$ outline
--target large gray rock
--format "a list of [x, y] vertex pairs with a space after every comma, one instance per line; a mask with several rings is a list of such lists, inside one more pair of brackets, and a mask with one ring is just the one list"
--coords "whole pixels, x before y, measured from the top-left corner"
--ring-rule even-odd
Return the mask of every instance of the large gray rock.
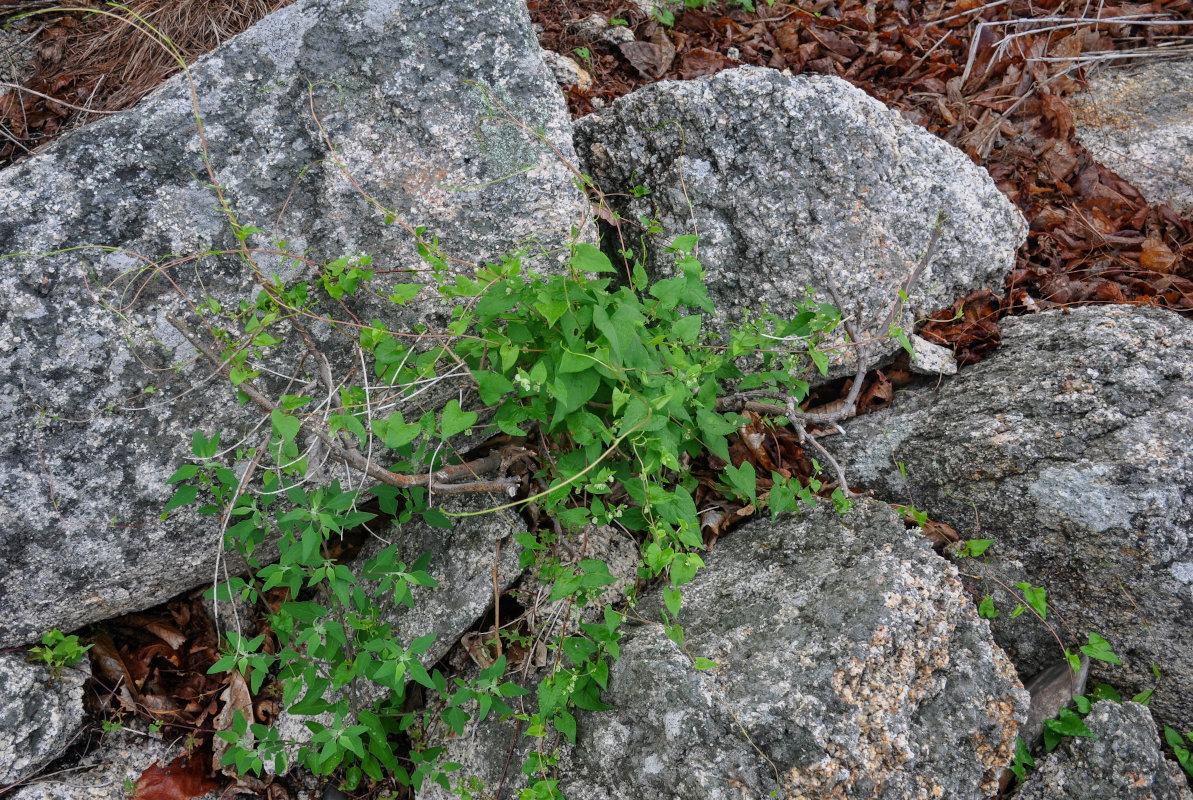
[[1179, 60], [1153, 60], [1128, 68], [1104, 68], [1094, 71], [1084, 92], [1070, 97], [1078, 138], [1097, 160], [1131, 182], [1151, 204], [1165, 204], [1183, 216], [1193, 215], [1193, 59]]
[[1146, 707], [1132, 702], [1102, 701], [1094, 704], [1084, 722], [1096, 738], [1066, 737], [1054, 752], [1040, 761], [1038, 772], [1032, 773], [1015, 797], [1019, 800], [1193, 800], [1193, 796], [1178, 765], [1164, 758], [1154, 720]]
[[[1104, 636], [1124, 663], [1119, 668], [1094, 660], [1090, 681], [1111, 683], [1126, 697], [1157, 685], [1151, 708], [1162, 721], [1184, 730], [1193, 725], [1193, 625], [1193, 461], [1193, 327], [1168, 311], [1127, 307], [1086, 308], [1005, 320], [1002, 346], [984, 361], [935, 388], [900, 394], [891, 408], [849, 422], [845, 435], [825, 440], [857, 486], [875, 489], [883, 499], [913, 503], [968, 537], [992, 538], [992, 565], [963, 561], [962, 571], [979, 577], [971, 582], [978, 596], [994, 590], [1002, 612], [991, 624], [996, 639], [1013, 657], [1021, 675], [1034, 675], [1060, 657], [1060, 647], [1030, 613], [1010, 621], [1011, 603], [992, 578], [1007, 585], [1025, 580], [1047, 589], [1048, 619], [1070, 650], [1086, 643], [1089, 630]], [[1158, 683], [1152, 672], [1153, 663], [1165, 674]]]
[[[227, 382], [218, 379], [165, 319], [211, 297], [230, 309], [259, 292], [252, 270], [236, 256], [209, 256], [156, 271], [149, 267], [157, 259], [237, 246], [208, 181], [185, 76], [178, 76], [134, 109], [70, 134], [37, 157], [0, 173], [0, 253], [33, 253], [4, 260], [0, 296], [0, 647], [27, 641], [52, 625], [67, 629], [152, 604], [206, 579], [219, 544], [215, 526], [186, 512], [163, 524], [158, 515], [173, 491], [164, 482], [188, 454], [192, 430], [247, 431], [263, 416], [251, 405], [240, 409]], [[363, 321], [378, 318], [398, 332], [443, 322], [443, 311], [421, 297], [405, 309], [384, 301], [391, 284], [430, 279], [414, 252], [413, 237], [364, 200], [331, 158], [319, 124], [358, 186], [412, 225], [425, 224], [452, 257], [479, 263], [523, 245], [557, 256], [588, 206], [551, 149], [500, 117], [498, 103], [544, 134], [565, 157], [571, 157], [570, 123], [558, 89], [543, 62], [525, 7], [515, 0], [421, 3], [408, 0], [305, 0], [270, 16], [192, 68], [211, 166], [239, 223], [265, 229], [247, 239], [252, 248], [275, 249], [274, 236], [314, 261], [371, 252], [380, 294], [348, 299], [347, 309]], [[316, 342], [331, 359], [337, 380], [360, 363], [347, 328], [307, 323]], [[313, 271], [264, 252], [254, 257], [263, 277], [311, 278]], [[265, 362], [283, 375], [294, 375], [302, 353], [286, 349]], [[87, 244], [118, 247], [117, 252], [83, 249], [45, 254]], [[346, 319], [345, 307], [330, 305], [321, 310]]]
[[83, 685], [90, 676], [89, 662], [85, 659], [78, 665], [64, 669], [59, 677], [54, 676], [48, 666], [31, 664], [19, 654], [0, 655], [0, 786], [7, 786], [27, 778], [63, 753], [81, 730], [83, 718]]
[[[1008, 761], [1029, 701], [1011, 666], [965, 596], [954, 569], [935, 556], [922, 538], [909, 533], [887, 506], [865, 500], [843, 518], [823, 507], [775, 522], [759, 519], [719, 541], [704, 570], [686, 587], [680, 619], [686, 635], [686, 653], [667, 637], [659, 623], [627, 625], [604, 699], [614, 710], [579, 714], [575, 749], [562, 740], [558, 774], [564, 794], [577, 800], [614, 797], [723, 798], [782, 796], [895, 798], [920, 797], [985, 798], [995, 793], [997, 776]], [[464, 764], [459, 776], [476, 775], [492, 789], [502, 774], [515, 726], [492, 721], [447, 743], [447, 759]], [[516, 768], [527, 747], [524, 740], [506, 777], [507, 792], [523, 784]], [[660, 618], [658, 594], [647, 597], [638, 611], [645, 620]], [[694, 670], [690, 656], [714, 658], [719, 665], [707, 673]], [[441, 788], [430, 787], [419, 798], [446, 798]]]
[[[885, 337], [889, 314], [899, 302], [898, 292], [925, 252], [939, 212], [947, 215], [935, 254], [915, 283], [900, 321], [904, 324], [947, 305], [970, 290], [1001, 285], [1027, 229], [1020, 215], [989, 178], [961, 152], [919, 128], [841, 79], [819, 76], [790, 76], [768, 69], [741, 67], [692, 81], [654, 83], [617, 100], [610, 108], [576, 122], [576, 148], [583, 168], [609, 196], [610, 205], [622, 215], [627, 246], [639, 253], [640, 216], [659, 220], [665, 234], [647, 239], [647, 270], [663, 276], [674, 262], [663, 250], [677, 234], [700, 233], [699, 251], [716, 309], [730, 321], [765, 308], [788, 317], [809, 286], [819, 289], [818, 299], [831, 303], [829, 275], [840, 291], [847, 315], [861, 311], [859, 334]], [[871, 361], [896, 347], [889, 343], [871, 352]], [[634, 196], [637, 185], [650, 190], [648, 196]]]
[[[20, 787], [10, 796], [12, 800], [127, 800], [126, 785], [135, 785], [146, 770], [155, 764], [165, 768], [184, 753], [183, 740], [167, 741], [147, 733], [134, 723], [133, 727], [104, 734], [98, 746], [84, 754], [73, 764], [54, 774], [35, 779]], [[217, 800], [222, 794], [217, 790], [213, 790], [194, 800]]]

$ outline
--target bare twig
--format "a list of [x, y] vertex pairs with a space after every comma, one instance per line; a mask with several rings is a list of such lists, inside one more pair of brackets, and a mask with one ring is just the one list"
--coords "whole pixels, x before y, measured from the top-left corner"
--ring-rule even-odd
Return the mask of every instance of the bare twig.
[[824, 448], [815, 437], [808, 435], [803, 426], [797, 425], [797, 429], [801, 442], [809, 443], [828, 461], [836, 476], [839, 488], [847, 498], [862, 496], [861, 494], [850, 489], [845, 475], [841, 466], [828, 450]]
[[920, 276], [931, 260], [940, 237], [943, 221], [943, 212], [938, 212], [937, 219], [924, 254], [920, 261], [908, 277], [899, 288], [899, 294], [894, 301], [887, 322], [888, 330], [897, 320], [904, 301], [904, 297], [909, 297]]
[[[857, 368], [853, 383], [843, 405], [840, 410], [841, 416], [836, 419], [824, 420], [828, 422], [836, 422], [854, 416], [856, 412], [856, 402], [861, 390], [867, 368], [867, 358], [869, 354], [868, 342], [860, 337], [849, 316], [843, 316], [842, 322], [848, 335], [858, 348], [855, 356], [857, 360]], [[827, 286], [835, 304], [840, 311], [844, 315], [843, 303], [831, 271], [826, 271], [825, 276]]]
[[[867, 357], [869, 350], [869, 341], [861, 338], [850, 317], [843, 317], [842, 322], [852, 343], [857, 345], [857, 369], [850, 389], [843, 403], [831, 412], [805, 412], [798, 409], [797, 400], [794, 396], [780, 391], [763, 389], [736, 392], [719, 399], [715, 407], [722, 411], [749, 411], [769, 416], [785, 416], [801, 431], [808, 423], [825, 424], [834, 424], [854, 416], [867, 369]], [[843, 302], [833, 277], [826, 273], [826, 283], [838, 310], [842, 310]], [[767, 398], [781, 401], [783, 405], [756, 402], [756, 398]]]
[[[451, 494], [512, 492], [520, 482], [516, 479], [506, 478], [465, 481], [467, 477], [476, 477], [500, 468], [501, 462], [500, 456], [491, 456], [466, 464], [449, 466], [435, 472], [421, 475], [407, 475], [393, 472], [369, 461], [359, 450], [334, 438], [325, 427], [310, 420], [297, 418], [302, 430], [321, 441], [332, 457], [349, 467], [386, 485], [404, 489], [426, 487], [440, 494]], [[217, 355], [193, 333], [187, 324], [172, 315], [166, 315], [171, 324], [223, 374], [228, 370]], [[255, 386], [251, 380], [246, 380], [237, 386], [262, 411], [268, 413], [281, 410]]]

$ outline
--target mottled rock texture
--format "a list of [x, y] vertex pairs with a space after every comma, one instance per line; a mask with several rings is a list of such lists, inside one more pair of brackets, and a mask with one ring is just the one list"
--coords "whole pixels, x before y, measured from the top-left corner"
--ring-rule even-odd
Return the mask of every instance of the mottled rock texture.
[[[663, 249], [675, 235], [697, 232], [713, 301], [723, 317], [732, 321], [765, 308], [788, 317], [809, 286], [819, 289], [818, 299], [829, 302], [830, 279], [839, 288], [846, 314], [860, 313], [862, 336], [884, 336], [902, 284], [921, 260], [940, 212], [947, 216], [935, 254], [916, 282], [898, 320], [904, 323], [946, 306], [973, 289], [1000, 286], [1026, 233], [1023, 219], [986, 174], [960, 152], [842, 80], [810, 75], [791, 77], [769, 69], [742, 67], [692, 81], [655, 83], [617, 100], [610, 108], [576, 121], [576, 151], [585, 170], [609, 196], [609, 204], [627, 220], [622, 229], [629, 248], [639, 251], [640, 216], [659, 220], [665, 233], [647, 239], [647, 270], [662, 276], [674, 262]], [[871, 352], [872, 359], [897, 347], [888, 342]], [[633, 197], [636, 186], [643, 186], [651, 193]]]
[[1039, 761], [1038, 771], [1031, 774], [1016, 796], [1017, 800], [1193, 800], [1181, 768], [1174, 762], [1164, 759], [1154, 720], [1146, 707], [1132, 702], [1102, 701], [1094, 704], [1084, 722], [1096, 738], [1070, 737], [1063, 739], [1056, 751]]
[[[954, 569], [941, 560], [884, 505], [865, 500], [843, 518], [823, 506], [796, 517], [752, 522], [719, 541], [704, 570], [686, 587], [680, 619], [686, 634], [686, 653], [668, 638], [658, 623], [627, 626], [603, 699], [616, 707], [610, 711], [578, 714], [577, 747], [563, 745], [558, 774], [567, 797], [585, 800], [614, 797], [723, 798], [782, 796], [828, 798], [982, 798], [994, 794], [998, 774], [1009, 759], [1029, 698], [963, 592]], [[495, 787], [509, 751], [514, 724], [492, 722], [447, 743], [449, 759], [463, 763], [462, 775], [476, 774]], [[638, 610], [646, 620], [659, 619], [662, 603], [652, 594]], [[719, 666], [705, 673], [694, 669], [689, 654], [715, 659]], [[510, 769], [507, 792], [525, 779]], [[447, 796], [433, 786], [425, 797]], [[524, 742], [512, 762], [521, 764]]]
[[[191, 68], [206, 140], [197, 133], [187, 78], [179, 75], [135, 108], [68, 135], [38, 156], [0, 173], [0, 253], [32, 254], [4, 259], [0, 286], [0, 647], [31, 640], [48, 627], [70, 628], [156, 603], [207, 578], [219, 543], [217, 525], [184, 512], [164, 524], [158, 517], [172, 490], [164, 482], [188, 454], [191, 431], [224, 429], [227, 446], [262, 418], [254, 407], [237, 408], [234, 391], [202, 362], [166, 319], [168, 312], [186, 317], [200, 331], [192, 306], [211, 296], [230, 309], [259, 291], [252, 268], [236, 255], [170, 261], [166, 258], [236, 247], [236, 239], [211, 187], [200, 143], [239, 223], [264, 230], [246, 237], [262, 277], [312, 278], [312, 267], [269, 254], [285, 239], [289, 251], [319, 261], [362, 252], [373, 254], [381, 294], [322, 309], [342, 320], [379, 318], [397, 332], [443, 321], [443, 311], [421, 297], [405, 309], [384, 301], [391, 283], [423, 280], [412, 236], [361, 197], [357, 186], [411, 225], [427, 225], [450, 255], [468, 262], [486, 261], [522, 245], [557, 255], [588, 206], [551, 150], [502, 117], [498, 104], [542, 132], [566, 158], [571, 156], [570, 125], [560, 93], [543, 61], [524, 6], [515, 0], [425, 4], [406, 0], [305, 0], [268, 17]], [[314, 324], [310, 334], [330, 359], [337, 379], [359, 364], [347, 328]], [[296, 370], [300, 386], [315, 360], [298, 369], [301, 353], [286, 349], [266, 362], [283, 376], [265, 386], [280, 393]], [[355, 182], [332, 162], [328, 142]]]
[[1155, 60], [1131, 67], [1102, 67], [1091, 74], [1085, 91], [1070, 98], [1078, 137], [1098, 161], [1129, 181], [1153, 204], [1166, 204], [1179, 214], [1186, 216], [1193, 214], [1193, 59], [1178, 60]]
[[[1061, 651], [1049, 632], [1029, 613], [1011, 621], [1012, 599], [997, 585], [1028, 581], [1047, 590], [1048, 618], [1070, 650], [1086, 643], [1089, 630], [1104, 636], [1124, 663], [1118, 667], [1094, 660], [1090, 681], [1112, 683], [1125, 697], [1156, 686], [1151, 708], [1159, 719], [1182, 730], [1193, 727], [1193, 625], [1193, 462], [1193, 327], [1184, 319], [1164, 310], [1127, 307], [1089, 307], [1005, 320], [1002, 346], [985, 360], [934, 388], [898, 394], [892, 408], [848, 422], [845, 435], [825, 440], [858, 486], [874, 488], [882, 499], [913, 504], [960, 531], [963, 538], [991, 538], [991, 564], [975, 559], [960, 563], [978, 597], [992, 591], [1002, 611], [991, 625], [997, 642], [1012, 655], [1021, 675], [1032, 676], [1056, 660]], [[1166, 677], [1157, 683], [1151, 665], [1161, 668]]]
[[[14, 800], [126, 800], [125, 787], [127, 781], [137, 782], [146, 769], [156, 764], [164, 768], [184, 753], [183, 741], [167, 741], [147, 734], [142, 727], [133, 722], [132, 729], [112, 731], [104, 734], [98, 746], [86, 753], [71, 768], [52, 775], [42, 776], [16, 789], [10, 797]], [[222, 793], [214, 790], [192, 800], [218, 800]]]
[[81, 729], [83, 720], [83, 685], [90, 676], [89, 662], [85, 659], [77, 666], [64, 669], [56, 678], [48, 666], [29, 663], [21, 653], [0, 655], [0, 786], [6, 786], [28, 778], [63, 753]]

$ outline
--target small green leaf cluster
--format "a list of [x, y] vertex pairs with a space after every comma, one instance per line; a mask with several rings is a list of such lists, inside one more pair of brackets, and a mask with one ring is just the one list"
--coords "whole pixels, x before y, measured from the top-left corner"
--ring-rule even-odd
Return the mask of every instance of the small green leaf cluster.
[[31, 661], [49, 666], [56, 680], [61, 677], [63, 669], [79, 662], [93, 645], [82, 645], [77, 635], [66, 635], [56, 628], [45, 633], [41, 638], [41, 644], [30, 648], [29, 653]]
[[[662, 4], [655, 6], [653, 11], [655, 19], [669, 28], [675, 24], [675, 13]], [[682, 0], [683, 8], [700, 10], [708, 8], [715, 8], [717, 4], [716, 0]], [[756, 9], [754, 0], [732, 0], [732, 4], [738, 6], [748, 12], [754, 13]], [[772, 7], [775, 0], [766, 0], [766, 6]], [[678, 5], [678, 1], [673, 4]]]
[[1012, 761], [1008, 768], [1009, 768], [1019, 781], [1025, 780], [1027, 769], [1035, 767], [1035, 763], [1027, 748], [1026, 744], [1022, 737], [1017, 736], [1015, 749]]
[[905, 517], [909, 517], [913, 520], [915, 525], [922, 528], [928, 523], [928, 515], [926, 511], [918, 509], [914, 505], [909, 504], [905, 505], [898, 505], [894, 506], [895, 510]]
[[1173, 750], [1175, 756], [1182, 767], [1189, 775], [1193, 777], [1193, 739], [1193, 732], [1186, 732], [1183, 739], [1178, 731], [1168, 726], [1164, 726], [1165, 741]]
[[[704, 330], [705, 317], [713, 314], [700, 263], [691, 253], [697, 237], [684, 235], [673, 242], [677, 276], [649, 283], [640, 263], [633, 266], [629, 285], [614, 286], [612, 262], [597, 247], [577, 245], [568, 276], [541, 277], [524, 273], [514, 258], [441, 290], [449, 298], [477, 298], [473, 304], [458, 306], [452, 332], [467, 335], [454, 350], [470, 369], [484, 403], [497, 406], [491, 424], [508, 435], [525, 436], [533, 423], [556, 443], [556, 472], [542, 501], [560, 513], [562, 522], [575, 526], [614, 514], [598, 497], [585, 510], [560, 508], [577, 487], [587, 496], [605, 494], [611, 481], [625, 487], [635, 502], [617, 520], [628, 529], [661, 533], [660, 547], [681, 538], [681, 521], [695, 520], [690, 493], [694, 480], [659, 481], [658, 477], [678, 470], [680, 461], [707, 450], [730, 462], [727, 438], [743, 420], [737, 415], [716, 410], [723, 383], [733, 381], [742, 389], [770, 387], [804, 397], [808, 384], [796, 377], [804, 355], [826, 359], [815, 345], [840, 320], [836, 310], [807, 300], [794, 320], [782, 324], [770, 317], [734, 330], [727, 345], [713, 345]], [[747, 353], [760, 358], [760, 369], [746, 377], [735, 362]], [[609, 457], [616, 449], [629, 457]], [[603, 469], [588, 477], [603, 462]]]

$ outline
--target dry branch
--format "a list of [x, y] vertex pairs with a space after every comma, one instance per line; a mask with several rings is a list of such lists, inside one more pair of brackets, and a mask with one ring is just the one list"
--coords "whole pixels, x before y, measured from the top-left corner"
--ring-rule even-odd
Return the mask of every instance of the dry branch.
[[[503, 457], [497, 453], [463, 464], [450, 466], [428, 474], [410, 475], [393, 472], [372, 462], [355, 447], [333, 436], [324, 424], [308, 419], [297, 418], [303, 431], [319, 440], [327, 449], [330, 456], [354, 470], [386, 485], [404, 489], [426, 487], [437, 494], [458, 494], [503, 492], [511, 496], [519, 483], [519, 479], [504, 477], [487, 480], [478, 480], [482, 476], [500, 471], [504, 463]], [[171, 315], [166, 315], [169, 321], [211, 364], [220, 375], [227, 376], [228, 368], [210, 347], [195, 335], [185, 322]], [[256, 387], [251, 380], [245, 380], [237, 386], [264, 413], [282, 410]]]

